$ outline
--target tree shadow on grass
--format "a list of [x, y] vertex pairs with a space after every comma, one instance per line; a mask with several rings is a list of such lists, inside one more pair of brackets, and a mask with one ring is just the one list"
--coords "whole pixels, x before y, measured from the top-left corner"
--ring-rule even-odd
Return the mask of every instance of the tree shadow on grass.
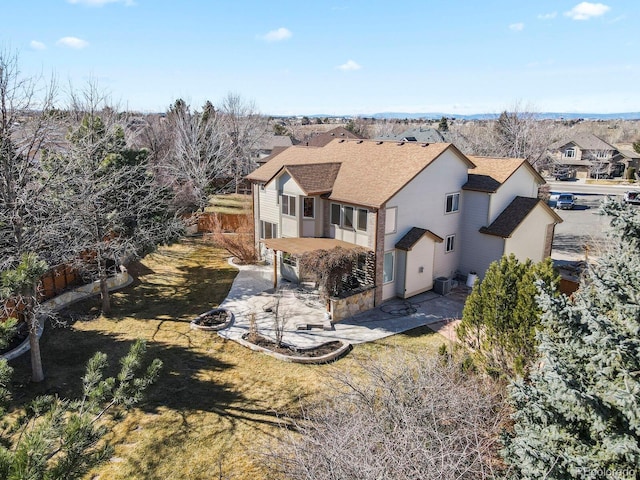
[[[226, 419], [227, 429], [234, 430], [239, 423], [246, 423], [262, 430], [261, 425], [276, 426], [282, 423], [274, 410], [267, 405], [262, 405], [245, 397], [236, 386], [229, 383], [206, 379], [208, 375], [231, 369], [236, 366], [209, 355], [203, 354], [196, 349], [167, 343], [150, 341], [147, 345], [146, 362], [158, 357], [164, 363], [158, 381], [149, 389], [144, 402], [138, 407], [148, 413], [157, 413], [161, 408], [182, 412], [202, 411], [214, 413]], [[46, 378], [44, 382], [36, 384], [30, 382], [31, 367], [28, 353], [11, 362], [14, 369], [13, 382], [13, 408], [22, 405], [41, 394], [54, 394], [64, 398], [77, 399], [82, 395], [82, 380], [88, 360], [98, 351], [108, 354], [109, 366], [105, 372], [105, 376], [116, 376], [120, 367], [119, 360], [126, 355], [134, 340], [98, 331], [82, 331], [71, 328], [51, 328], [48, 324], [41, 340], [42, 355]]]

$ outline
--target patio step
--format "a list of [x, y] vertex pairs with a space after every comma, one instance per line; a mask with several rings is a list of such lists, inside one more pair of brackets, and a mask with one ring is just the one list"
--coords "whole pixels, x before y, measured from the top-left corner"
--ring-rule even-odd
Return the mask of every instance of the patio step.
[[307, 323], [302, 323], [296, 324], [296, 330], [302, 330], [321, 329], [326, 331], [330, 331], [334, 330], [334, 328], [330, 321], [325, 322]]

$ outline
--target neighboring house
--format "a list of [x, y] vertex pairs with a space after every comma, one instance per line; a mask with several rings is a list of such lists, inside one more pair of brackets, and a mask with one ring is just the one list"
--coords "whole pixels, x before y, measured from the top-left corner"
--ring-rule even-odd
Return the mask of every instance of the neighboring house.
[[424, 143], [453, 143], [462, 151], [466, 151], [470, 150], [468, 143], [465, 137], [450, 131], [442, 131], [435, 128], [427, 127], [422, 127], [408, 128], [399, 134], [380, 135], [373, 140], [382, 141], [398, 141]]
[[553, 143], [548, 148], [549, 155], [556, 167], [562, 169], [568, 168], [576, 171], [577, 176], [583, 178], [590, 176], [596, 178], [607, 177], [611, 178], [622, 176], [627, 166], [623, 160], [623, 157], [616, 148], [595, 135], [588, 133], [583, 134], [577, 134], [570, 137]]
[[280, 153], [247, 177], [253, 184], [255, 226], [257, 247], [264, 258], [276, 253], [275, 267], [287, 278], [297, 280], [295, 256], [317, 249], [360, 246], [369, 250], [374, 260], [373, 283], [375, 287], [375, 304], [397, 296], [405, 298], [432, 289], [435, 280], [444, 277], [448, 279], [473, 273], [482, 277], [490, 262], [512, 252], [520, 259], [541, 260], [550, 254], [554, 226], [562, 220], [537, 196], [538, 186], [545, 182], [524, 159], [468, 158], [450, 143], [387, 142], [367, 140], [335, 140], [322, 148], [293, 146]]
[[633, 144], [616, 144], [615, 147], [621, 155], [621, 160], [625, 166], [625, 178], [628, 170], [631, 167], [635, 169], [635, 176], [637, 180], [639, 173], [640, 175], [640, 153], [636, 152], [633, 147]]
[[336, 127], [325, 132], [315, 132], [310, 134], [303, 143], [304, 145], [314, 147], [323, 147], [335, 139], [362, 139], [361, 136], [350, 131], [343, 127]]
[[293, 143], [290, 137], [286, 135], [281, 135], [269, 134], [271, 135], [266, 135], [260, 140], [253, 153], [254, 159], [258, 164], [263, 163], [262, 160], [272, 154], [274, 150], [279, 151], [293, 145]]

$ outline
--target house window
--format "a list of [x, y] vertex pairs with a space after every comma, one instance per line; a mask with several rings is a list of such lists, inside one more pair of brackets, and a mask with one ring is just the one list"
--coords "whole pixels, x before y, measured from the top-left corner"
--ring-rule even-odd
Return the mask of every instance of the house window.
[[394, 278], [394, 269], [395, 251], [384, 252], [383, 275], [383, 283], [393, 282]]
[[333, 225], [337, 225], [339, 226], [341, 222], [341, 206], [338, 204], [333, 203], [331, 204], [330, 223]]
[[306, 218], [315, 218], [315, 198], [311, 197], [304, 197], [303, 200], [303, 217]]
[[367, 217], [368, 211], [365, 209], [358, 209], [357, 212], [357, 229], [361, 231], [365, 231], [366, 233], [367, 227]]
[[450, 213], [457, 212], [459, 209], [459, 202], [460, 194], [458, 193], [453, 193], [451, 194], [447, 194], [446, 196], [446, 200], [445, 213]]
[[445, 244], [445, 252], [447, 253], [452, 252], [454, 251], [455, 239], [455, 235], [450, 235], [446, 237]]
[[283, 215], [287, 215], [295, 217], [296, 213], [295, 203], [296, 197], [283, 194], [282, 197], [282, 201], [281, 210]]
[[352, 229], [353, 229], [354, 212], [354, 208], [349, 206], [344, 206], [343, 209], [343, 228]]
[[566, 158], [574, 158], [575, 156], [575, 150], [574, 148], [570, 148], [566, 150], [565, 149], [563, 157], [564, 156]]
[[609, 157], [608, 152], [604, 151], [597, 151], [596, 154], [596, 158], [602, 159], [605, 158]]
[[277, 225], [273, 223], [262, 221], [260, 221], [260, 239], [266, 239], [277, 238]]
[[385, 234], [396, 233], [397, 211], [397, 207], [391, 207], [386, 209], [385, 218]]

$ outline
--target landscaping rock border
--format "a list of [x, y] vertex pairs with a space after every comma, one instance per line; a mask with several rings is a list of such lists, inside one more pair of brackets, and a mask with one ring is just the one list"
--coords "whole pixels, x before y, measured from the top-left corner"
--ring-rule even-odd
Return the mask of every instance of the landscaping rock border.
[[[286, 355], [272, 351], [267, 348], [255, 344], [243, 339], [232, 339], [243, 346], [255, 351], [267, 354], [279, 360], [292, 363], [309, 364], [322, 364], [331, 362], [336, 360], [347, 354], [352, 348], [352, 344], [341, 340], [342, 346], [336, 350], [328, 354], [317, 357], [307, 357], [290, 355]], [[306, 351], [318, 348], [320, 346], [313, 346], [315, 347], [300, 348], [299, 351]]]
[[[203, 331], [218, 331], [227, 328], [233, 324], [235, 317], [231, 311], [227, 309], [218, 307], [201, 314], [190, 322], [190, 328]], [[228, 318], [226, 322], [220, 324], [208, 326], [199, 324], [197, 320], [201, 319], [210, 314], [221, 310], [227, 312]]]
[[[47, 305], [53, 311], [58, 311], [71, 304], [98, 294], [100, 293], [100, 282], [96, 281], [89, 284], [83, 285], [44, 302], [43, 305]], [[107, 282], [109, 291], [120, 289], [129, 285], [133, 282], [133, 278], [124, 270], [113, 277], [109, 278]], [[15, 359], [31, 349], [28, 336], [18, 347], [3, 354], [0, 357], [7, 360]], [[44, 330], [44, 321], [40, 321], [38, 327], [37, 335], [40, 339]]]

